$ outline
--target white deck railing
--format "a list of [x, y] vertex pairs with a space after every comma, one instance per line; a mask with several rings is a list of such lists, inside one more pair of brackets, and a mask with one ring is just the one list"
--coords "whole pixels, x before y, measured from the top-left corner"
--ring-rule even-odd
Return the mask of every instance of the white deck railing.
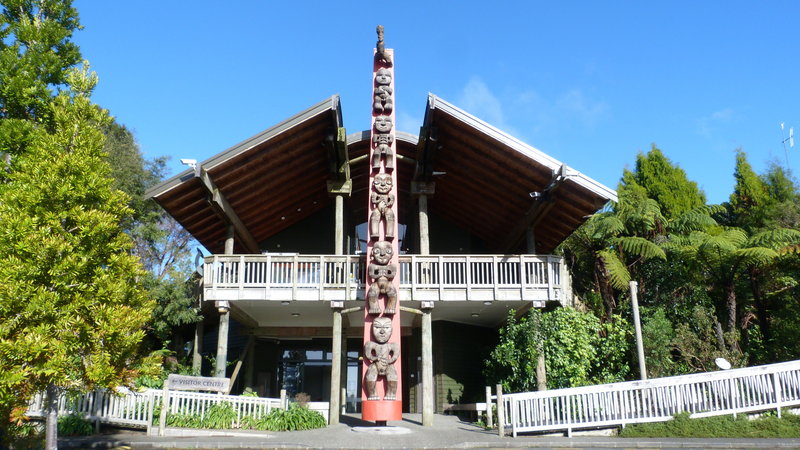
[[636, 423], [666, 421], [678, 413], [687, 412], [693, 417], [701, 417], [753, 412], [775, 409], [780, 416], [780, 408], [800, 405], [800, 360], [769, 365], [648, 380], [536, 392], [503, 395], [504, 425], [515, 436], [520, 432], [567, 430], [568, 435], [573, 429], [622, 425]]
[[[102, 391], [97, 391], [72, 396], [64, 394], [59, 397], [59, 415], [77, 414], [91, 421], [138, 428], [148, 428], [153, 422], [153, 411], [162, 404], [163, 390], [150, 389], [140, 392], [135, 392], [124, 389], [115, 395]], [[168, 410], [170, 414], [193, 414], [202, 417], [211, 406], [218, 403], [229, 403], [238, 414], [233, 427], [239, 427], [242, 418], [246, 416], [262, 417], [272, 409], [286, 407], [280, 398], [268, 398], [225, 395], [180, 391], [170, 391]], [[35, 396], [27, 412], [28, 417], [44, 418], [46, 414], [44, 394]], [[326, 409], [324, 416], [328, 417]]]
[[[560, 257], [549, 255], [486, 255], [474, 256], [452, 255], [400, 255], [399, 261], [400, 300], [529, 300], [534, 301], [561, 300], [565, 298], [565, 269]], [[205, 258], [204, 283], [206, 300], [363, 300], [364, 257], [360, 255], [266, 255], [216, 255]]]

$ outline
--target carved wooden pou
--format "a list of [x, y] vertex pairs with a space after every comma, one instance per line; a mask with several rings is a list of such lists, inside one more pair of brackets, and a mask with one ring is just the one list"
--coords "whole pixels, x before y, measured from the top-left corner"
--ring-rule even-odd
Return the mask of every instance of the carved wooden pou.
[[378, 37], [373, 62], [372, 125], [371, 129], [369, 162], [368, 231], [369, 236], [366, 255], [366, 299], [364, 325], [362, 412], [362, 419], [380, 423], [392, 420], [402, 420], [402, 382], [400, 332], [400, 310], [398, 302], [399, 281], [398, 270], [399, 239], [397, 235], [397, 187], [396, 160], [394, 63], [392, 50], [383, 48], [383, 26], [378, 26]]

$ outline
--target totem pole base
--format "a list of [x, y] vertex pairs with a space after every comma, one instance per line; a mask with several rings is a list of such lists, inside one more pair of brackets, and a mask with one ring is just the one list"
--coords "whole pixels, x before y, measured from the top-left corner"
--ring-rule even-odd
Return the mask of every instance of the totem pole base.
[[366, 421], [382, 422], [385, 424], [386, 421], [398, 421], [402, 420], [402, 400], [391, 401], [387, 401], [366, 401], [362, 402], [362, 419]]

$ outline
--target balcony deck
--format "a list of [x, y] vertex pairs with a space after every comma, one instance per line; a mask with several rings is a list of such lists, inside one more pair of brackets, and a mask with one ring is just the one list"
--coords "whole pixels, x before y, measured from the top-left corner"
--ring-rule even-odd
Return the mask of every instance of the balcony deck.
[[[550, 255], [399, 255], [400, 290], [398, 296], [401, 301], [531, 301], [536, 306], [543, 306], [546, 301], [565, 301], [568, 297], [568, 279], [562, 258]], [[364, 255], [295, 255], [265, 254], [261, 255], [213, 255], [205, 258], [204, 277], [204, 300], [325, 301], [355, 301], [364, 299]]]

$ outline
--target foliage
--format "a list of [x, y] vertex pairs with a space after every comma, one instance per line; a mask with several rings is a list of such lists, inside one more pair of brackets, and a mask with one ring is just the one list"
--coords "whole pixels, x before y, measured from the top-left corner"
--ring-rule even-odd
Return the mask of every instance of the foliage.
[[134, 242], [133, 253], [138, 256], [147, 271], [143, 281], [150, 295], [157, 302], [147, 328], [148, 343], [151, 349], [170, 348], [181, 360], [183, 348], [182, 327], [195, 323], [200, 319], [196, 309], [196, 296], [193, 291], [197, 282], [191, 278], [194, 271], [190, 264], [191, 237], [176, 221], [168, 216], [153, 200], [145, 199], [145, 191], [164, 178], [166, 158], [160, 158], [150, 161], [145, 160], [132, 132], [123, 125], [112, 122], [103, 128], [106, 139], [104, 148], [108, 155], [115, 187], [128, 194], [132, 214], [123, 225]]
[[724, 333], [713, 312], [700, 306], [696, 306], [693, 311], [693, 315], [690, 321], [678, 324], [675, 330], [675, 336], [672, 342], [672, 346], [677, 355], [679, 363], [678, 373], [703, 372], [717, 370], [714, 360], [719, 357], [725, 358], [735, 367], [744, 367], [746, 363], [746, 357], [736, 345], [738, 341], [737, 331]]
[[309, 409], [296, 403], [291, 403], [288, 409], [273, 409], [266, 415], [260, 418], [254, 418], [251, 416], [243, 417], [242, 422], [243, 428], [271, 431], [290, 431], [316, 429], [326, 427], [326, 422], [324, 416], [318, 412]]
[[[622, 381], [629, 371], [628, 356], [631, 333], [630, 327], [623, 320], [615, 320], [601, 324], [596, 316], [565, 307], [542, 314], [534, 309], [528, 316], [515, 319], [513, 310], [509, 313], [507, 325], [500, 329], [500, 342], [485, 362], [485, 373], [488, 379], [501, 383], [505, 392], [521, 392], [536, 390], [536, 370], [538, 341], [542, 338], [542, 346], [545, 350], [548, 389], [578, 386], [594, 383], [604, 383]], [[537, 320], [541, 324], [540, 331], [536, 326]]]
[[730, 416], [719, 416], [703, 418], [691, 418], [689, 413], [679, 413], [671, 420], [664, 422], [628, 425], [618, 436], [631, 438], [636, 437], [704, 438], [796, 438], [800, 437], [800, 416], [783, 411], [782, 418], [772, 415], [766, 415], [751, 421], [746, 414], [741, 414], [734, 418]]
[[34, 126], [27, 152], [15, 158], [14, 170], [6, 174], [6, 182], [0, 185], [0, 266], [0, 345], [0, 402], [7, 413], [12, 407], [24, 405], [31, 396], [51, 384], [65, 388], [85, 390], [128, 383], [135, 377], [140, 363], [138, 347], [144, 333], [142, 328], [152, 309], [141, 284], [143, 272], [138, 260], [129, 253], [131, 241], [119, 225], [129, 212], [125, 195], [112, 187], [108, 164], [104, 159], [102, 126], [108, 121], [106, 112], [90, 102], [89, 95], [97, 79], [85, 69], [71, 71], [67, 78], [68, 88], [51, 101], [52, 127]]
[[696, 182], [690, 181], [687, 177], [685, 171], [674, 164], [654, 145], [647, 154], [638, 153], [634, 171], [624, 170], [619, 190], [620, 195], [624, 195], [626, 191], [639, 189], [643, 190], [647, 197], [657, 202], [663, 215], [669, 219], [675, 218], [704, 205], [706, 201], [705, 195], [699, 188]]
[[675, 336], [675, 332], [671, 321], [667, 317], [663, 307], [657, 307], [651, 310], [646, 308], [642, 308], [642, 338], [644, 349], [647, 373], [649, 378], [654, 378], [674, 375], [674, 368], [675, 364], [673, 360], [672, 349], [672, 342]]
[[82, 61], [79, 49], [71, 40], [74, 31], [81, 28], [77, 13], [69, 0], [3, 0], [0, 15], [0, 152], [15, 155], [25, 152], [32, 139], [35, 126], [51, 127], [54, 115], [49, 104], [54, 90], [66, 88], [68, 70]]
[[92, 423], [80, 415], [70, 414], [71, 415], [60, 416], [58, 419], [58, 434], [65, 436], [84, 436], [91, 435], [94, 429]]

